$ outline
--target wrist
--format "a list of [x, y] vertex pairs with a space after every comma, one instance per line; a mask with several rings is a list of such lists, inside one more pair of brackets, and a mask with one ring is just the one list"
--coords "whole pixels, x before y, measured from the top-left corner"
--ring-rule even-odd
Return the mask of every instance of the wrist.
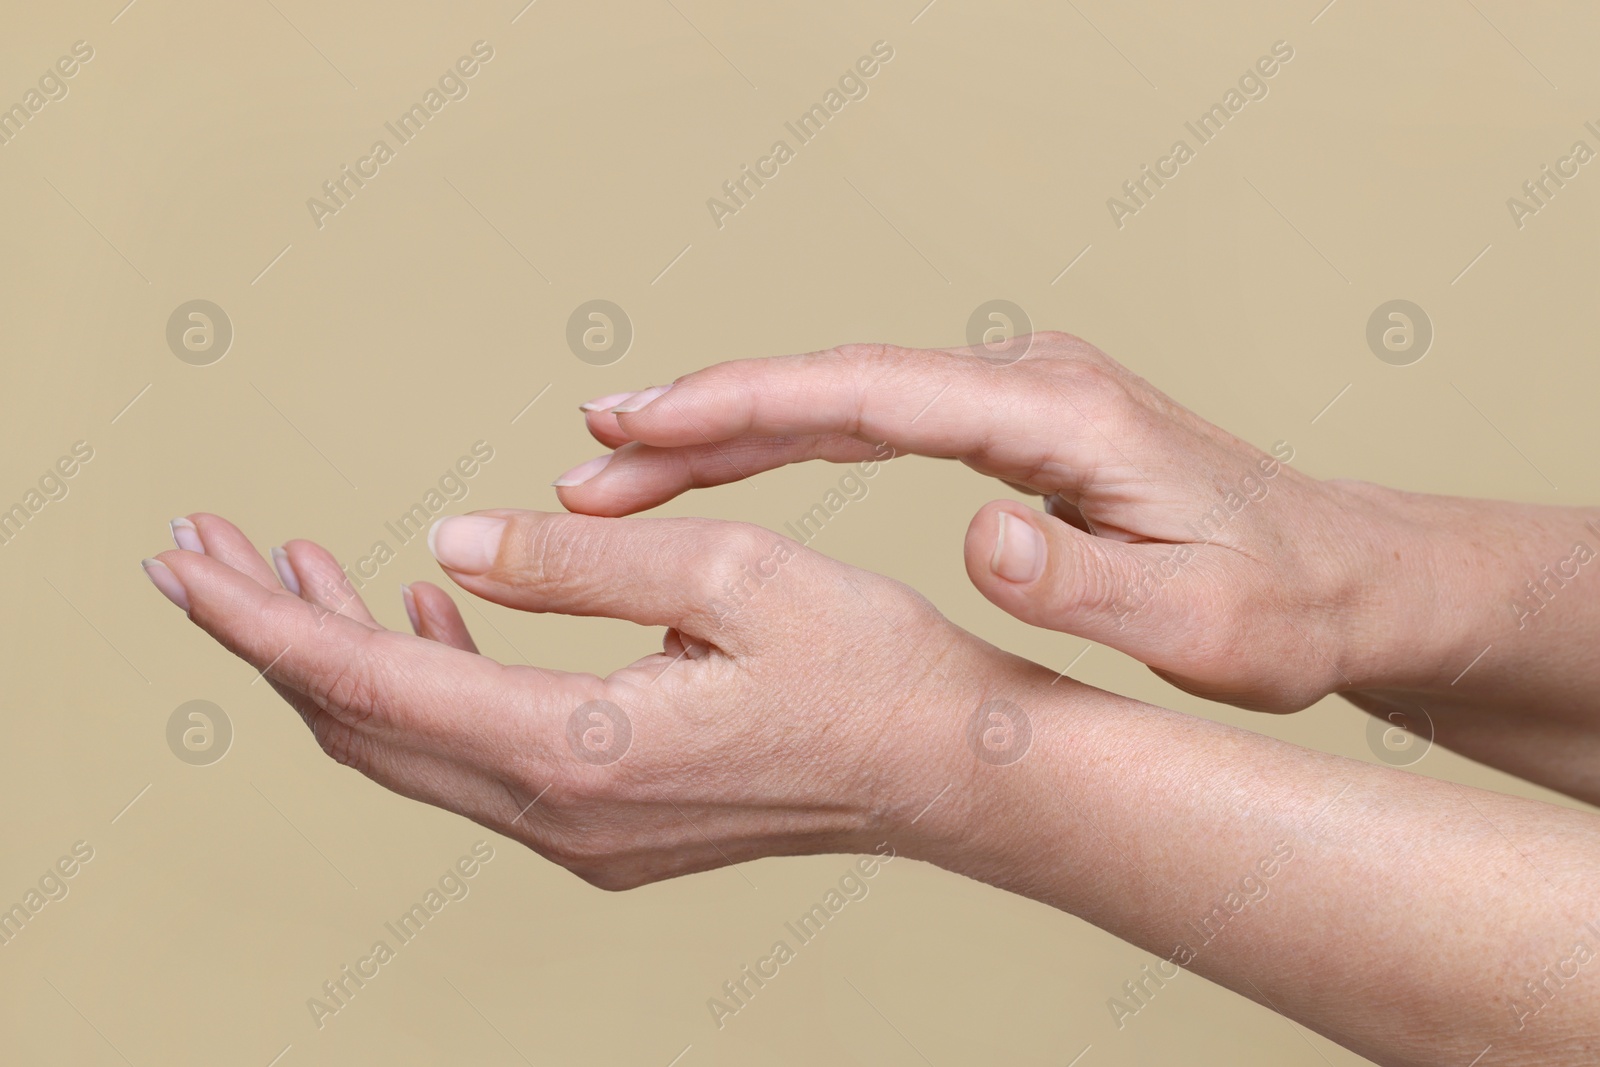
[[1029, 762], [1039, 759], [1043, 738], [1061, 729], [1071, 712], [1069, 694], [1084, 688], [1065, 678], [1055, 685], [1056, 673], [962, 632], [959, 651], [940, 659], [937, 671], [930, 670], [919, 689], [921, 698], [903, 709], [893, 748], [892, 772], [882, 777], [876, 801], [878, 832], [899, 854], [975, 876], [1009, 848], [1003, 840], [1020, 815], [1013, 793]]
[[1344, 559], [1342, 610], [1339, 618], [1341, 682], [1336, 691], [1382, 689], [1427, 694], [1449, 693], [1484, 650], [1518, 629], [1511, 606], [1525, 579], [1536, 577], [1535, 557], [1563, 539], [1555, 530], [1529, 520], [1521, 505], [1407, 492], [1364, 482], [1339, 480], [1323, 483], [1349, 522], [1333, 525], [1334, 536], [1348, 538]]

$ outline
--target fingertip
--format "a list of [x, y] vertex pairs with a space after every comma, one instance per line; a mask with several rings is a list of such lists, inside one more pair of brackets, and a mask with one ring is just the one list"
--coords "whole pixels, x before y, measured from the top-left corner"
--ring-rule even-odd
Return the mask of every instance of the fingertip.
[[606, 411], [585, 412], [585, 426], [594, 439], [607, 448], [616, 449], [632, 440], [630, 434], [620, 425], [615, 416]]
[[246, 575], [265, 586], [276, 587], [277, 581], [269, 564], [250, 539], [236, 525], [221, 517], [207, 512], [194, 512], [172, 522], [172, 535], [179, 548], [191, 557], [205, 556]]
[[161, 558], [148, 558], [141, 561], [141, 565], [147, 577], [162, 595], [186, 614], [191, 610], [187, 590], [183, 583]]
[[607, 412], [624, 403], [635, 394], [634, 390], [610, 394], [581, 404], [578, 410], [588, 413], [594, 413]]
[[1057, 522], [1015, 500], [996, 500], [982, 507], [971, 520], [964, 546], [964, 562], [970, 581], [984, 596], [1002, 610], [1024, 621], [1058, 630], [1059, 608], [1054, 588], [1055, 576], [1049, 565], [1052, 538], [1041, 526]]
[[446, 516], [436, 521], [428, 533], [428, 548], [435, 559], [445, 570], [471, 575], [485, 574], [496, 566], [500, 545], [510, 520], [502, 516], [486, 513], [474, 513], [466, 515]]
[[301, 595], [301, 586], [296, 572], [285, 548], [281, 546], [274, 546], [270, 551], [273, 567], [285, 589], [297, 596]]
[[680, 382], [641, 391], [619, 406], [606, 413], [626, 440], [648, 446], [672, 448], [723, 441], [743, 429], [748, 421], [717, 407], [716, 393]]
[[430, 582], [419, 580], [402, 585], [402, 595], [409, 619], [416, 635], [429, 638], [430, 631], [436, 628], [434, 624], [439, 618], [448, 616], [454, 610], [454, 601], [444, 589]]
[[179, 517], [169, 520], [169, 529], [174, 543], [179, 549], [204, 554], [205, 548], [198, 530], [194, 522], [189, 517]]
[[590, 487], [558, 487], [556, 491], [558, 500], [569, 513], [608, 518], [624, 517], [642, 509], [638, 507], [629, 507]]
[[402, 584], [400, 588], [404, 609], [413, 633], [420, 636], [420, 623], [414, 595], [409, 584]]
[[993, 562], [1005, 539], [1006, 524], [1013, 523], [1029, 524], [1029, 510], [1018, 501], [1001, 499], [989, 502], [977, 511], [970, 523], [964, 545], [970, 572], [976, 581], [980, 571], [986, 579], [994, 576]]
[[1005, 510], [997, 512], [994, 545], [989, 561], [989, 569], [999, 579], [1019, 585], [1027, 585], [1037, 581], [1043, 573], [1047, 558], [1047, 551], [1044, 538], [1033, 522]]
[[402, 587], [402, 594], [407, 602], [408, 613], [417, 636], [476, 654], [478, 649], [463, 620], [459, 609], [449, 594], [439, 587], [426, 581], [417, 581]]
[[584, 462], [572, 468], [561, 475], [550, 484], [558, 488], [573, 488], [584, 484], [604, 471], [616, 453], [608, 452]]
[[620, 416], [637, 414], [672, 389], [674, 382], [666, 385], [655, 386], [633, 394], [619, 403], [612, 406], [608, 409], [613, 415]]
[[307, 539], [292, 539], [271, 553], [274, 567], [284, 588], [290, 593], [323, 611], [342, 614], [371, 628], [379, 625], [362, 599], [358, 585], [331, 552], [317, 542]]

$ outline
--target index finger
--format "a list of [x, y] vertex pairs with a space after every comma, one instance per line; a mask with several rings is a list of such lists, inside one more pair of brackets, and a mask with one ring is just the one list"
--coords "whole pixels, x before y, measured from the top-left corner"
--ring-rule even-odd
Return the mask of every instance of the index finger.
[[1118, 461], [1102, 447], [1105, 437], [1091, 422], [1104, 408], [1105, 358], [1083, 343], [1084, 353], [1077, 360], [1071, 347], [1004, 364], [967, 351], [908, 349], [885, 345], [848, 345], [821, 352], [718, 364], [635, 396], [614, 411], [589, 413], [593, 428], [604, 439], [618, 433], [649, 446], [676, 448], [711, 445], [747, 437], [844, 435], [901, 452], [960, 459], [981, 472], [1051, 490], [1076, 489], [1101, 465]]

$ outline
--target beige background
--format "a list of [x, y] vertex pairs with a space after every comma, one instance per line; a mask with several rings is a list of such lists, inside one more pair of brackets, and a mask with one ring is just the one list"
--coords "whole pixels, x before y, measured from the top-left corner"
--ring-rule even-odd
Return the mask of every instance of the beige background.
[[[277, 697], [158, 598], [136, 561], [167, 546], [166, 519], [196, 509], [229, 515], [264, 547], [308, 535], [355, 560], [479, 438], [496, 448], [462, 506], [555, 506], [549, 479], [595, 452], [573, 407], [585, 398], [659, 382], [712, 361], [868, 340], [959, 345], [974, 307], [997, 296], [1020, 303], [1036, 325], [1084, 335], [1201, 413], [1260, 445], [1290, 440], [1302, 469], [1440, 491], [1547, 501], [1596, 500], [1593, 347], [1600, 164], [1590, 165], [1519, 231], [1504, 202], [1600, 119], [1594, 13], [1584, 4], [1492, 1], [1180, 4], [778, 3], [671, 0], [343, 4], [100, 0], [8, 10], [0, 40], [0, 102], [18, 101], [55, 59], [86, 39], [96, 55], [0, 154], [5, 252], [0, 261], [7, 383], [0, 429], [0, 502], [9, 507], [80, 439], [95, 456], [0, 554], [6, 659], [0, 902], [13, 903], [78, 839], [96, 856], [0, 955], [0, 1059], [33, 1064], [495, 1063], [708, 1064], [1349, 1064], [1355, 1056], [1197, 977], [1183, 976], [1119, 1033], [1105, 1002], [1149, 957], [1070, 917], [912, 862], [893, 865], [723, 1031], [704, 1002], [839, 877], [842, 857], [776, 860], [608, 896], [504, 840], [471, 888], [319, 1032], [305, 1003], [484, 833], [458, 817], [400, 799], [329, 762]], [[947, 463], [896, 462], [814, 542], [822, 552], [913, 582], [962, 625], [1039, 661], [1065, 667], [1085, 643], [1016, 624], [968, 587], [958, 551], [970, 513], [1001, 489]], [[1336, 699], [1292, 718], [1258, 717], [1185, 697], [1117, 654], [1095, 646], [1072, 669], [1084, 681], [1331, 751], [1371, 760], [1364, 717]], [[531, 618], [487, 606], [467, 616], [487, 654], [604, 672], [652, 648], [657, 635], [608, 621]], [[704, 203], [880, 39], [896, 51], [869, 88], [719, 232]], [[1280, 39], [1296, 54], [1226, 129], [1120, 231], [1104, 203]], [[480, 38], [495, 59], [321, 231], [304, 204]], [[780, 525], [809, 507], [840, 472], [803, 466], [662, 508]], [[1369, 313], [1393, 297], [1420, 303], [1437, 331], [1427, 358], [1404, 368], [1379, 362], [1363, 339]], [[593, 297], [625, 307], [637, 337], [615, 366], [581, 363], [563, 340], [568, 314]], [[237, 335], [220, 363], [191, 367], [167, 349], [168, 315], [196, 297], [224, 307]], [[192, 698], [221, 705], [236, 734], [221, 762], [191, 767], [167, 748], [167, 718]], [[403, 627], [397, 583], [438, 573], [414, 542], [368, 588], [379, 617]], [[1544, 793], [1434, 749], [1413, 770], [1528, 795]]]

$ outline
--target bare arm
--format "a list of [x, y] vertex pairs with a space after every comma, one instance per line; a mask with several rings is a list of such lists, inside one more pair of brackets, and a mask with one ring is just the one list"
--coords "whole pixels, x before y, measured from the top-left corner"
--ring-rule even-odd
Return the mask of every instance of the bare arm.
[[[1587, 1065], [1600, 1043], [1599, 818], [1317, 753], [1075, 684], [960, 631], [904, 585], [842, 565], [756, 527], [694, 520], [609, 519], [503, 511], [445, 520], [430, 541], [450, 577], [471, 593], [524, 610], [615, 616], [667, 629], [663, 650], [602, 677], [495, 663], [476, 653], [449, 596], [420, 582], [411, 593], [419, 637], [380, 628], [328, 554], [309, 541], [290, 542], [280, 561], [290, 593], [237, 528], [211, 515], [193, 515], [187, 546], [146, 563], [155, 583], [201, 627], [264, 674], [305, 718], [325, 751], [399, 793], [458, 812], [525, 844], [602, 888], [620, 889], [768, 855], [895, 850], [1067, 910], [1172, 962], [1151, 979], [1129, 976], [1149, 997], [1178, 965], [1218, 981], [1384, 1064], [1462, 1067], [1492, 1046], [1480, 1064]], [[1127, 1019], [1108, 1004], [1108, 1026]]]
[[1122, 991], [1105, 1006], [1111, 1027], [1125, 1027], [1184, 967], [1257, 1001], [1382, 1064], [1576, 1064], [1593, 1062], [1600, 1041], [1600, 822], [1596, 817], [1319, 753], [1092, 690], [1060, 695], [1045, 674], [1031, 708], [1035, 748], [1010, 768], [981, 765], [947, 797], [955, 840], [929, 843], [934, 862], [1065, 909], [1155, 954], [1163, 963], [1127, 976]]
[[1418, 732], [1432, 732], [1439, 742], [1467, 756], [1596, 804], [1600, 802], [1600, 509], [1567, 508], [1405, 493], [1372, 485], [1336, 482], [1327, 486], [1367, 514], [1384, 536], [1369, 547], [1373, 588], [1393, 591], [1372, 597], [1367, 616], [1391, 635], [1383, 644], [1392, 652], [1364, 686], [1342, 691], [1347, 698], [1369, 712]]

